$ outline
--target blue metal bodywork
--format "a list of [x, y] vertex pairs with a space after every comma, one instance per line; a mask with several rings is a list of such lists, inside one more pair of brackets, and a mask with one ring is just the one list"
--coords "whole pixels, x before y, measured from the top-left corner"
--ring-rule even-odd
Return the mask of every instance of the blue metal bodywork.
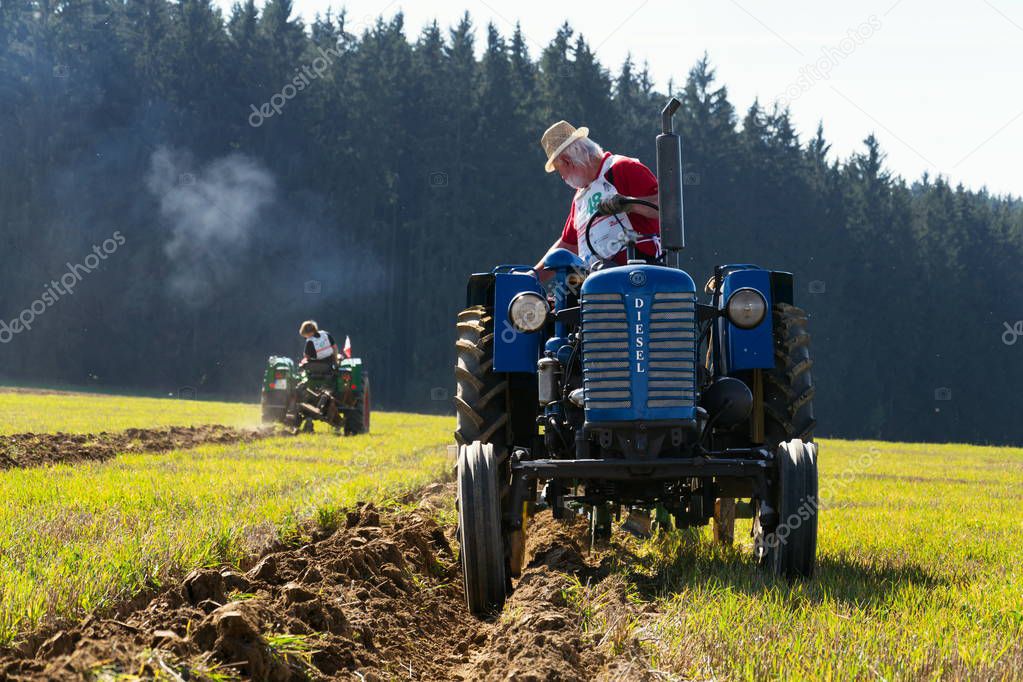
[[[567, 307], [570, 288], [568, 282], [569, 275], [575, 273], [583, 275], [586, 271], [585, 263], [577, 255], [566, 249], [555, 249], [547, 254], [543, 262], [544, 268], [554, 273], [553, 283], [554, 311], [561, 310]], [[568, 344], [566, 325], [562, 322], [554, 322], [554, 335], [546, 341], [544, 350], [554, 354], [563, 364], [567, 362], [572, 349]]]
[[719, 308], [723, 311], [730, 296], [738, 289], [751, 288], [761, 292], [767, 303], [767, 313], [763, 321], [753, 329], [743, 329], [732, 324], [723, 314], [717, 321], [718, 356], [721, 366], [721, 373], [731, 375], [737, 372], [752, 369], [768, 369], [774, 367], [772, 314], [773, 302], [771, 280], [771, 272], [752, 265], [729, 265], [722, 268], [724, 272]]
[[549, 270], [566, 272], [572, 270], [581, 272], [585, 272], [585, 263], [578, 255], [564, 248], [559, 248], [551, 251], [546, 255], [543, 262], [544, 268]]
[[[661, 321], [656, 331], [682, 335], [670, 341], [677, 344], [687, 341], [695, 330], [696, 289], [692, 277], [680, 270], [661, 266], [640, 264], [605, 269], [588, 275], [580, 292], [582, 300], [617, 295], [624, 306], [628, 327], [628, 357], [632, 360], [626, 375], [618, 373], [613, 390], [586, 383], [586, 423], [691, 421], [695, 416], [699, 388], [696, 374], [698, 339], [692, 338], [692, 345], [676, 345], [666, 350], [662, 341], [650, 337], [652, 330], [644, 316], [652, 313], [659, 297], [671, 295], [675, 313], [683, 314], [679, 306], [692, 304], [693, 318], [677, 325]], [[548, 296], [534, 270], [530, 266], [504, 265], [493, 269], [493, 307], [495, 319], [494, 370], [499, 372], [536, 374], [538, 359], [546, 352], [567, 366], [574, 350], [566, 323], [557, 321], [533, 333], [521, 333], [511, 326], [507, 310], [514, 297], [526, 291]], [[723, 313], [715, 322], [713, 338], [716, 374], [730, 375], [750, 369], [774, 367], [772, 307], [772, 272], [753, 265], [729, 265], [721, 267], [722, 293], [717, 306], [723, 312], [730, 295], [740, 288], [754, 288], [764, 296], [769, 310], [763, 322], [753, 329], [742, 329], [729, 322]], [[545, 256], [544, 267], [554, 275], [550, 286], [555, 311], [564, 310], [569, 304], [569, 276], [586, 272], [584, 262], [568, 250], [556, 249]], [[658, 356], [651, 355], [651, 341], [663, 344]], [[684, 394], [685, 404], [672, 404], [669, 399]], [[656, 364], [670, 359], [674, 366]], [[655, 369], [658, 375], [651, 379], [650, 370]], [[585, 382], [591, 370], [584, 370]], [[558, 408], [554, 403], [546, 411]]]
[[494, 335], [494, 370], [500, 372], [517, 372], [536, 373], [540, 349], [543, 338], [543, 330], [531, 333], [518, 332], [511, 324], [508, 315], [508, 308], [513, 298], [521, 292], [533, 292], [545, 297], [544, 289], [530, 266], [500, 266], [494, 270]]

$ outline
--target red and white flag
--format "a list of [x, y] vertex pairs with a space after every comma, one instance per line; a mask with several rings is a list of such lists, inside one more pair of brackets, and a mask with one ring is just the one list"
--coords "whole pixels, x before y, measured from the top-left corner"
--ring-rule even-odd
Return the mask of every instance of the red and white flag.
[[350, 337], [346, 336], [345, 343], [343, 349], [343, 355], [347, 358], [352, 358], [352, 350], [351, 346]]

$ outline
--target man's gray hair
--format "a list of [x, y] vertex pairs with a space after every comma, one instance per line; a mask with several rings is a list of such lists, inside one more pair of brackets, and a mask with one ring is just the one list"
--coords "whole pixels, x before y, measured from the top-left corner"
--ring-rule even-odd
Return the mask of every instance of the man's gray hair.
[[577, 166], [583, 166], [593, 161], [601, 159], [604, 155], [604, 151], [600, 145], [588, 137], [584, 137], [576, 140], [563, 150], [561, 154], [566, 158], [566, 160]]

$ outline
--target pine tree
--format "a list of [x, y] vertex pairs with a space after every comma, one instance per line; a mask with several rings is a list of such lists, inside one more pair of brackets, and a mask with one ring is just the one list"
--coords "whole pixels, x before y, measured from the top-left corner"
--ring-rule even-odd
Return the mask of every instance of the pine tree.
[[[468, 13], [447, 31], [433, 22], [409, 40], [402, 13], [355, 27], [344, 12], [319, 16], [307, 27], [293, 16], [292, 0], [269, 0], [261, 13], [253, 0], [238, 0], [226, 22], [211, 0], [3, 0], [0, 10], [0, 242], [11, 255], [0, 276], [6, 301], [33, 301], [39, 286], [116, 229], [129, 238], [130, 254], [90, 276], [71, 305], [55, 306], [25, 335], [4, 346], [10, 378], [173, 390], [184, 383], [252, 399], [242, 385], [269, 352], [292, 352], [294, 321], [318, 316], [331, 330], [349, 332], [374, 375], [378, 404], [405, 409], [447, 410], [448, 402], [431, 400], [432, 389], [450, 385], [450, 321], [463, 301], [466, 276], [501, 262], [532, 262], [556, 238], [572, 193], [556, 175], [544, 173], [540, 134], [559, 118], [588, 127], [608, 149], [653, 163], [653, 143], [665, 97], [629, 57], [613, 76], [567, 23], [533, 56], [519, 26], [507, 38], [490, 25], [481, 51]], [[1023, 287], [1023, 200], [950, 185], [947, 178], [924, 176], [910, 185], [890, 171], [876, 136], [848, 159], [836, 158], [821, 126], [803, 142], [786, 110], [751, 104], [740, 121], [706, 54], [669, 93], [681, 98], [688, 270], [699, 282], [723, 262], [753, 262], [795, 273], [796, 301], [812, 312], [820, 420], [830, 435], [915, 439], [1023, 441], [1012, 398], [1023, 379], [1023, 364], [1001, 337], [1020, 317], [1015, 293]], [[200, 174], [208, 162], [237, 151], [274, 175], [279, 200], [260, 214], [256, 244], [243, 258], [245, 278], [224, 278], [208, 302], [187, 301], [165, 285], [177, 266], [166, 254], [168, 231], [146, 180], [155, 148], [177, 149]], [[301, 74], [310, 81], [257, 126], [248, 117]], [[130, 343], [141, 327], [160, 343], [142, 355]], [[243, 351], [228, 347], [239, 333], [258, 339]], [[303, 294], [308, 279], [323, 281], [321, 296]], [[952, 388], [953, 401], [934, 401], [936, 388]], [[303, 69], [324, 64], [313, 79]]]

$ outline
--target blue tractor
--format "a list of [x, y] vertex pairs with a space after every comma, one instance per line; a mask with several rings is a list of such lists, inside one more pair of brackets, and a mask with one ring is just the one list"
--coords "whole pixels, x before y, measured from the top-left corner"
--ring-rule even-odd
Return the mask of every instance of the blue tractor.
[[595, 539], [608, 532], [611, 516], [622, 509], [647, 510], [681, 528], [712, 524], [716, 541], [732, 543], [735, 516], [753, 518], [754, 558], [775, 575], [791, 580], [812, 576], [816, 561], [818, 477], [808, 315], [793, 304], [793, 275], [746, 264], [717, 266], [705, 288], [706, 302], [700, 302], [693, 278], [677, 266], [684, 243], [681, 144], [672, 119], [681, 102], [672, 98], [661, 113], [662, 132], [657, 139], [658, 200], [665, 264], [636, 260], [634, 244], [623, 234], [630, 261], [619, 267], [589, 267], [567, 249], [549, 252], [543, 266], [554, 274], [546, 289], [530, 266], [503, 265], [469, 278], [466, 309], [458, 315], [456, 349], [459, 535], [467, 604], [475, 615], [499, 611], [523, 565], [527, 518], [543, 502], [557, 518], [588, 509]]

